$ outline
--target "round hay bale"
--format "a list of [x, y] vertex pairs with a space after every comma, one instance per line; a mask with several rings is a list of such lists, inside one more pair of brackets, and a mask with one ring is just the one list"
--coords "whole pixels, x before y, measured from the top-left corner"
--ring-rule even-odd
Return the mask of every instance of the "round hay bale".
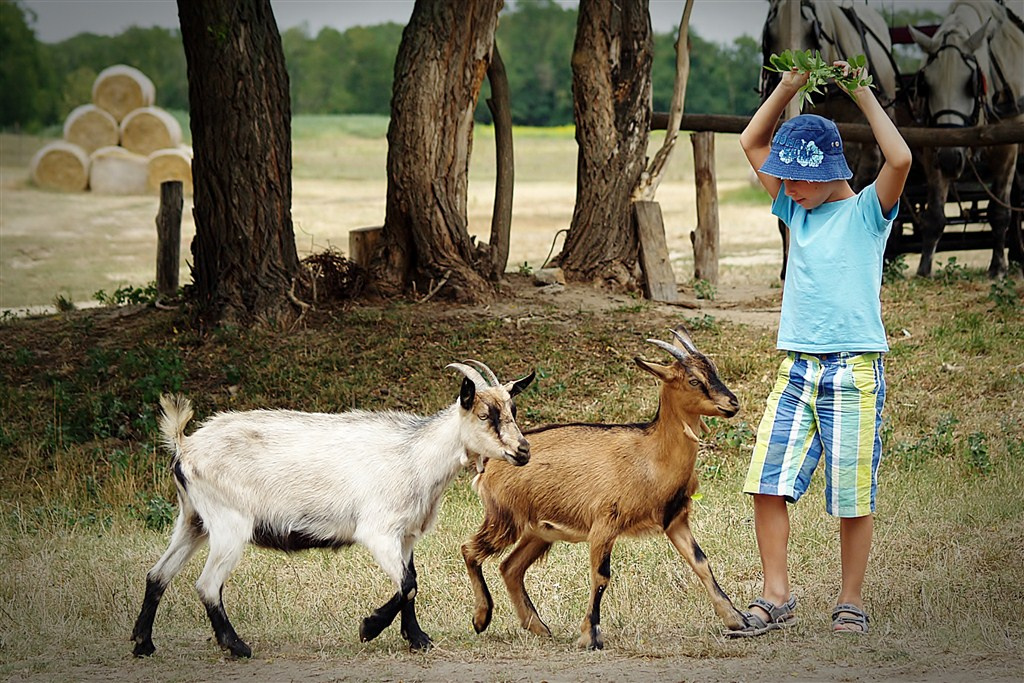
[[119, 123], [129, 112], [142, 107], [151, 106], [155, 100], [155, 88], [151, 80], [135, 67], [119, 64], [107, 68], [99, 73], [93, 84], [92, 93], [93, 103], [111, 114]]
[[117, 122], [111, 114], [92, 104], [85, 104], [74, 109], [66, 118], [63, 129], [63, 135], [65, 140], [79, 146], [88, 154], [101, 147], [119, 144], [120, 131]]
[[31, 175], [36, 185], [42, 188], [70, 192], [86, 191], [89, 182], [90, 158], [83, 149], [72, 143], [61, 140], [48, 143], [35, 154], [30, 163]]
[[148, 183], [151, 190], [159, 191], [162, 182], [174, 180], [182, 181], [184, 194], [192, 194], [192, 171], [191, 164], [192, 156], [190, 148], [181, 146], [174, 148], [157, 150], [148, 156]]
[[144, 107], [133, 111], [126, 115], [120, 125], [121, 146], [135, 153], [146, 156], [159, 149], [174, 148], [181, 144], [182, 138], [181, 126], [171, 114], [157, 107]]
[[148, 158], [120, 147], [111, 146], [98, 149], [91, 156], [89, 179], [90, 188], [97, 193], [115, 195], [144, 194], [148, 193]]

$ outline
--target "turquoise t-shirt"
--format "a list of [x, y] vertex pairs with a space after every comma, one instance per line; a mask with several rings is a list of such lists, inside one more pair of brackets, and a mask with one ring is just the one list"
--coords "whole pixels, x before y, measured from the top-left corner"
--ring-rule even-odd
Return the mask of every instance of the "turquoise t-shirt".
[[826, 203], [808, 212], [786, 196], [783, 186], [772, 205], [772, 212], [790, 227], [790, 244], [777, 347], [783, 350], [811, 353], [858, 352], [885, 352], [889, 349], [881, 316], [880, 292], [885, 244], [898, 210], [898, 203], [890, 211], [888, 216], [882, 214], [874, 183], [853, 197]]

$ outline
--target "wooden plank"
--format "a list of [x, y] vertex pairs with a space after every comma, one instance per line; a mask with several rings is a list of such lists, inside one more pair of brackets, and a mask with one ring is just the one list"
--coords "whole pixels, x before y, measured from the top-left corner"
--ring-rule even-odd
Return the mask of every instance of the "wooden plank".
[[[1019, 143], [1024, 143], [1024, 123], [1011, 120], [988, 125], [958, 128], [901, 127], [899, 131], [909, 146], [916, 147], [968, 146], [975, 147]], [[725, 133], [741, 133], [749, 123], [750, 117], [729, 115], [684, 114], [679, 129], [693, 132], [706, 131]], [[837, 126], [844, 141], [853, 142], [874, 142], [874, 136], [869, 125], [865, 123], [847, 123], [839, 122]], [[668, 120], [668, 114], [664, 112], [653, 112], [650, 130], [665, 130]]]
[[383, 226], [373, 226], [353, 229], [349, 231], [349, 259], [365, 269], [369, 267], [375, 249], [383, 229]]
[[183, 204], [183, 184], [181, 180], [163, 181], [160, 187], [160, 205], [156, 220], [157, 242], [156, 282], [158, 294], [162, 297], [172, 298], [177, 295], [179, 282], [181, 223]]
[[653, 301], [676, 302], [678, 294], [676, 284], [669, 257], [660, 205], [652, 201], [635, 201], [633, 205], [640, 246], [641, 267], [644, 277], [645, 296]]

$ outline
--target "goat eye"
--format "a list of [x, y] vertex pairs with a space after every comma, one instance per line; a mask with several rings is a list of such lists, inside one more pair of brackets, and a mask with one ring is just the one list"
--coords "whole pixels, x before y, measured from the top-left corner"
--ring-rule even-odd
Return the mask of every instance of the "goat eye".
[[690, 381], [689, 379], [689, 384], [694, 387], [699, 387], [701, 384], [700, 380], [692, 379]]
[[486, 414], [478, 414], [477, 416], [479, 420], [484, 421], [488, 420], [490, 415]]

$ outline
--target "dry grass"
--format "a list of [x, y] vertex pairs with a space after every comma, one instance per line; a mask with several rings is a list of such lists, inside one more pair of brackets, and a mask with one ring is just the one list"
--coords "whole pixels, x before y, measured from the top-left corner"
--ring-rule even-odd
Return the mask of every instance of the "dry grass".
[[[482, 637], [471, 633], [471, 594], [458, 548], [480, 521], [479, 505], [463, 475], [448, 492], [437, 529], [417, 547], [420, 622], [439, 644], [432, 655], [410, 655], [394, 626], [370, 643], [358, 643], [356, 624], [393, 590], [363, 549], [288, 555], [250, 550], [224, 590], [227, 609], [260, 660], [247, 665], [221, 661], [202, 608], [191, 587], [202, 565], [202, 552], [168, 590], [155, 624], [156, 658], [133, 662], [128, 637], [140, 602], [145, 573], [165, 547], [174, 510], [167, 456], [156, 448], [154, 414], [158, 392], [178, 389], [194, 398], [201, 418], [217, 410], [273, 407], [324, 410], [397, 408], [429, 413], [453, 401], [459, 382], [440, 369], [454, 358], [480, 357], [504, 376], [537, 367], [540, 379], [519, 401], [522, 424], [575, 420], [634, 421], [649, 418], [657, 408], [654, 384], [632, 364], [633, 356], [659, 357], [645, 340], [681, 320], [680, 310], [627, 299], [601, 304], [598, 297], [518, 297], [482, 310], [440, 304], [322, 307], [294, 334], [227, 329], [202, 338], [186, 330], [181, 313], [138, 308], [110, 308], [0, 323], [0, 676], [31, 680], [337, 679], [616, 680], [746, 680], [757, 670], [801, 680], [1011, 680], [1024, 669], [1024, 654], [1013, 625], [1024, 606], [1024, 335], [1019, 280], [992, 284], [967, 258], [941, 268], [934, 281], [900, 280], [883, 288], [885, 319], [893, 349], [887, 360], [889, 395], [875, 544], [866, 593], [873, 631], [866, 639], [837, 639], [828, 634], [828, 614], [839, 583], [837, 524], [822, 511], [821, 481], [794, 510], [790, 566], [802, 621], [790, 631], [745, 643], [725, 640], [701, 587], [664, 538], [622, 539], [613, 553], [612, 581], [602, 612], [607, 652], [584, 656], [573, 649], [588, 594], [586, 548], [561, 544], [527, 578], [532, 597], [556, 638], [544, 641], [519, 629], [493, 562], [484, 567], [496, 601], [494, 622]], [[733, 323], [721, 312], [685, 311], [699, 346], [711, 353], [744, 407], [737, 419], [716, 421], [701, 456], [702, 498], [695, 503], [694, 530], [724, 588], [740, 604], [757, 594], [761, 580], [749, 502], [739, 491], [758, 419], [777, 363], [772, 329]], [[724, 250], [721, 287], [753, 287], [764, 297], [736, 303], [736, 313], [777, 304], [776, 263], [744, 263], [751, 250], [736, 240]], [[516, 290], [531, 287], [513, 276]]]

